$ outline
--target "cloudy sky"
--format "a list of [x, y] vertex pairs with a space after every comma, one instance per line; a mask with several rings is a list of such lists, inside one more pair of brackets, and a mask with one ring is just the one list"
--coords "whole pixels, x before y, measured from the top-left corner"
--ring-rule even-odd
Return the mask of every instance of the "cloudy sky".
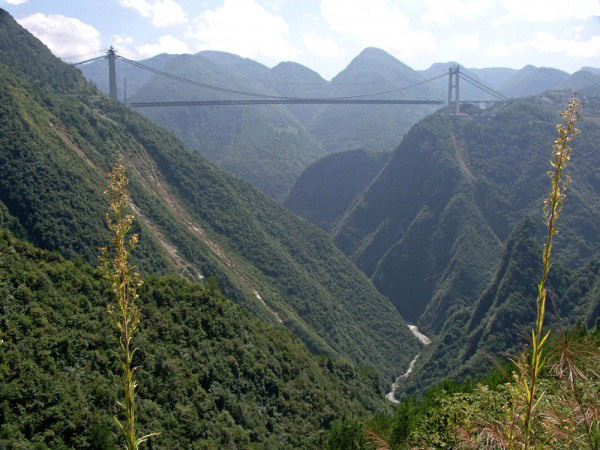
[[328, 79], [344, 68], [364, 47], [372, 46], [384, 49], [415, 69], [425, 69], [435, 62], [457, 61], [468, 67], [521, 67], [527, 64], [556, 67], [572, 73], [584, 65], [600, 67], [600, 0], [0, 0], [0, 7], [6, 9], [24, 26], [40, 39], [58, 56], [65, 57], [90, 55], [112, 45], [128, 56], [147, 57], [160, 53], [192, 53], [207, 49], [226, 51], [256, 60], [268, 66], [287, 60], [295, 61], [312, 68]]

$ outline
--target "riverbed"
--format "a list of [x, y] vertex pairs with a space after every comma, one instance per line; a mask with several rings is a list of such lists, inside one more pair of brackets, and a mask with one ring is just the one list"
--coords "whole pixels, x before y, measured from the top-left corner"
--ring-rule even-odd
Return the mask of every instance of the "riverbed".
[[[395, 391], [399, 387], [400, 383], [403, 379], [407, 378], [413, 370], [416, 362], [420, 354], [420, 351], [413, 359], [410, 363], [408, 368], [406, 372], [398, 377], [394, 383], [392, 383], [390, 392], [386, 394], [385, 398], [393, 403], [398, 404], [399, 402], [394, 396]], [[432, 342], [428, 337], [421, 333], [415, 325], [407, 325], [415, 337], [424, 345], [428, 345]]]

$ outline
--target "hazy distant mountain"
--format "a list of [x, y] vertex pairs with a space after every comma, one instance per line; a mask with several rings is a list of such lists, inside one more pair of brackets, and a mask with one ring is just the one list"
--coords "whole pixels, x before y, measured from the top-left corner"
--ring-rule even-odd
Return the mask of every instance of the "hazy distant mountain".
[[563, 83], [569, 78], [569, 74], [557, 69], [545, 67], [536, 67], [531, 65], [527, 65], [514, 74], [514, 76], [500, 87], [504, 94], [513, 97], [519, 97], [539, 94], [547, 90], [560, 89]]
[[592, 73], [596, 75], [600, 75], [600, 68], [596, 67], [585, 66], [581, 68], [580, 71], [586, 71]]
[[[411, 126], [436, 109], [428, 106], [410, 105], [264, 105], [258, 106], [171, 108], [149, 109], [141, 111], [158, 124], [172, 131], [186, 143], [217, 164], [250, 182], [278, 201], [283, 200], [302, 171], [313, 162], [330, 153], [361, 148], [377, 151], [393, 151]], [[204, 51], [194, 55], [160, 55], [142, 63], [189, 78], [221, 87], [266, 95], [307, 98], [312, 97], [348, 97], [386, 91], [394, 91], [364, 98], [447, 100], [448, 77], [405, 90], [393, 90], [416, 84], [446, 71], [451, 62], [433, 64], [428, 70], [417, 72], [381, 49], [366, 48], [329, 82], [313, 71], [297, 63], [283, 62], [270, 69], [252, 60], [217, 51]], [[505, 68], [463, 69], [464, 73], [510, 96], [532, 95], [550, 89], [560, 89], [570, 76], [555, 69], [527, 66], [519, 71]], [[198, 88], [149, 74], [119, 62], [119, 71], [127, 76], [130, 100], [246, 99], [251, 98]], [[106, 61], [100, 61], [83, 67], [82, 71], [102, 88], [106, 89]], [[461, 99], [489, 99], [493, 97], [461, 79]], [[117, 80], [122, 83], [120, 73]]]
[[517, 73], [517, 69], [507, 68], [469, 68], [468, 72], [474, 75], [486, 84], [495, 89], [498, 90], [505, 84]]
[[350, 205], [357, 194], [362, 191], [381, 169], [392, 153], [372, 153], [362, 150], [351, 150], [326, 156], [308, 167], [300, 176], [283, 204], [292, 211], [328, 232], [330, 232]]
[[[411, 125], [436, 109], [432, 107], [416, 105], [326, 105], [309, 129], [311, 133], [325, 148], [328, 153], [359, 148], [367, 148], [374, 151], [389, 151], [393, 150]], [[424, 80], [423, 76], [384, 51], [376, 48], [367, 48], [351, 61], [347, 67], [331, 80], [328, 97], [345, 97], [391, 90], [417, 83]], [[428, 85], [422, 85], [410, 89], [364, 98], [413, 99], [443, 100], [435, 88]]]
[[[330, 83], [323, 79], [319, 74], [304, 66], [294, 62], [281, 62], [272, 68], [266, 76], [262, 79], [263, 83], [276, 91], [279, 95], [289, 97], [328, 97], [329, 87]], [[318, 114], [325, 107], [322, 105], [286, 105], [286, 108], [293, 114], [308, 128], [312, 126]]]
[[600, 95], [600, 71], [597, 75], [585, 70], [581, 70], [574, 73], [566, 80], [562, 83], [562, 88], [577, 92], [583, 95]]

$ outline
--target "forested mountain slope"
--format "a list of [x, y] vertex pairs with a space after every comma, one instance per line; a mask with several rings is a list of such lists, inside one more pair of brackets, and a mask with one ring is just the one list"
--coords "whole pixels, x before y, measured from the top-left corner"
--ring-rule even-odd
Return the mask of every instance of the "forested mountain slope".
[[[216, 168], [171, 135], [141, 116], [99, 94], [76, 70], [53, 57], [48, 50], [2, 11], [0, 17], [0, 200], [18, 221], [29, 241], [43, 248], [58, 251], [68, 257], [79, 256], [95, 265], [98, 246], [108, 241], [103, 221], [105, 175], [119, 155], [123, 155], [128, 169], [136, 227], [140, 234], [140, 247], [135, 256], [137, 265], [145, 274], [179, 272], [192, 280], [214, 275], [227, 296], [265, 320], [282, 324], [302, 339], [313, 352], [340, 355], [353, 362], [372, 365], [387, 377], [403, 372], [419, 344], [395, 309], [333, 244], [322, 231], [298, 218], [241, 180]], [[50, 73], [49, 82], [39, 78], [42, 73]], [[13, 62], [10, 69], [3, 61]]]
[[[440, 335], [422, 354], [415, 366], [414, 375], [401, 386], [408, 392], [421, 391], [448, 378], [461, 379], [468, 375], [484, 375], [490, 371], [494, 359], [503, 364], [509, 355], [516, 356], [527, 344], [536, 313], [535, 299], [537, 294], [536, 282], [540, 277], [542, 248], [537, 239], [538, 225], [530, 215], [517, 224], [505, 244], [494, 277], [472, 307], [455, 314], [445, 325]], [[546, 326], [556, 334], [571, 328], [579, 322], [592, 329], [600, 315], [600, 292], [597, 287], [600, 280], [600, 268], [596, 259], [575, 272], [566, 270], [558, 263], [553, 265], [547, 286], [550, 301], [546, 313]], [[558, 245], [554, 250], [559, 252], [563, 249]]]
[[[456, 117], [434, 114], [413, 127], [384, 169], [356, 201], [333, 232], [335, 241], [392, 301], [408, 320], [417, 321], [421, 329], [433, 334], [439, 333], [447, 319], [462, 308], [472, 306], [492, 276], [502, 244], [518, 221], [526, 214], [540, 214], [547, 183], [546, 174], [557, 114], [554, 109], [531, 100], [519, 100], [487, 113]], [[565, 268], [578, 268], [590, 260], [599, 250], [600, 189], [594, 167], [600, 167], [600, 155], [594, 150], [600, 138], [600, 129], [594, 118], [581, 121], [582, 133], [578, 138], [572, 166], [573, 185], [569, 193], [569, 205], [562, 218], [561, 233], [556, 245], [562, 247], [558, 257]]]
[[[138, 367], [137, 415], [139, 431], [162, 433], [152, 442], [152, 448], [206, 449], [268, 448], [273, 449], [322, 448], [321, 437], [333, 420], [345, 413], [363, 417], [370, 411], [385, 411], [383, 393], [379, 391], [377, 372], [364, 367], [357, 369], [345, 362], [311, 356], [302, 343], [283, 328], [265, 324], [224, 298], [213, 283], [190, 283], [179, 277], [148, 277], [139, 292], [143, 323], [134, 343], [139, 347], [133, 363]], [[0, 310], [3, 316], [0, 331], [0, 397], [1, 401], [0, 448], [80, 448], [110, 450], [117, 449], [117, 435], [112, 416], [117, 413], [115, 399], [121, 373], [116, 334], [105, 308], [112, 299], [110, 286], [99, 271], [79, 261], [69, 263], [57, 254], [38, 250], [0, 230]]]
[[363, 150], [350, 150], [326, 156], [305, 169], [295, 184], [283, 205], [298, 215], [307, 219], [327, 232], [331, 231], [342, 215], [350, 206], [354, 198], [360, 193], [382, 168], [391, 155], [390, 153], [374, 153]]

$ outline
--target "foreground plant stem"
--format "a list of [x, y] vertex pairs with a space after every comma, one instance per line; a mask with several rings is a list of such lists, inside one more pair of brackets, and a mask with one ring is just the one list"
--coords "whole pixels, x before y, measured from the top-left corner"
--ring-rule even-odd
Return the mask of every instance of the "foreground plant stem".
[[551, 183], [550, 195], [544, 202], [544, 212], [547, 229], [547, 234], [543, 252], [543, 270], [536, 301], [537, 310], [535, 327], [532, 331], [532, 348], [531, 365], [529, 377], [524, 379], [524, 387], [527, 406], [524, 421], [525, 450], [529, 448], [531, 421], [536, 402], [536, 386], [540, 371], [544, 365], [545, 361], [542, 350], [549, 336], [549, 330], [542, 338], [547, 293], [546, 288], [546, 283], [551, 264], [553, 238], [558, 231], [556, 224], [566, 197], [566, 190], [570, 182], [570, 176], [563, 176], [563, 172], [570, 160], [572, 148], [569, 142], [580, 132], [575, 126], [578, 115], [578, 111], [581, 105], [575, 98], [570, 101], [566, 110], [561, 114], [563, 122], [557, 126], [558, 137], [554, 143], [551, 164], [552, 168], [549, 172]]
[[104, 247], [100, 249], [100, 266], [106, 278], [110, 281], [116, 302], [108, 307], [109, 314], [120, 335], [120, 346], [123, 357], [123, 380], [122, 378], [124, 401], [118, 403], [125, 413], [126, 418], [124, 422], [115, 417], [115, 422], [124, 435], [128, 450], [136, 450], [144, 442], [158, 433], [149, 434], [138, 439], [135, 432], [135, 390], [138, 384], [134, 379], [136, 367], [132, 367], [132, 361], [136, 349], [132, 347], [132, 338], [140, 322], [140, 311], [136, 301], [138, 297], [137, 290], [142, 284], [139, 274], [128, 263], [128, 257], [138, 241], [138, 236], [134, 233], [127, 242], [127, 235], [130, 230], [133, 220], [133, 216], [124, 214], [129, 202], [128, 181], [125, 174], [125, 166], [119, 159], [109, 176], [109, 184], [104, 194], [109, 198], [109, 209], [106, 215], [106, 224], [113, 234], [111, 242], [111, 248]]

